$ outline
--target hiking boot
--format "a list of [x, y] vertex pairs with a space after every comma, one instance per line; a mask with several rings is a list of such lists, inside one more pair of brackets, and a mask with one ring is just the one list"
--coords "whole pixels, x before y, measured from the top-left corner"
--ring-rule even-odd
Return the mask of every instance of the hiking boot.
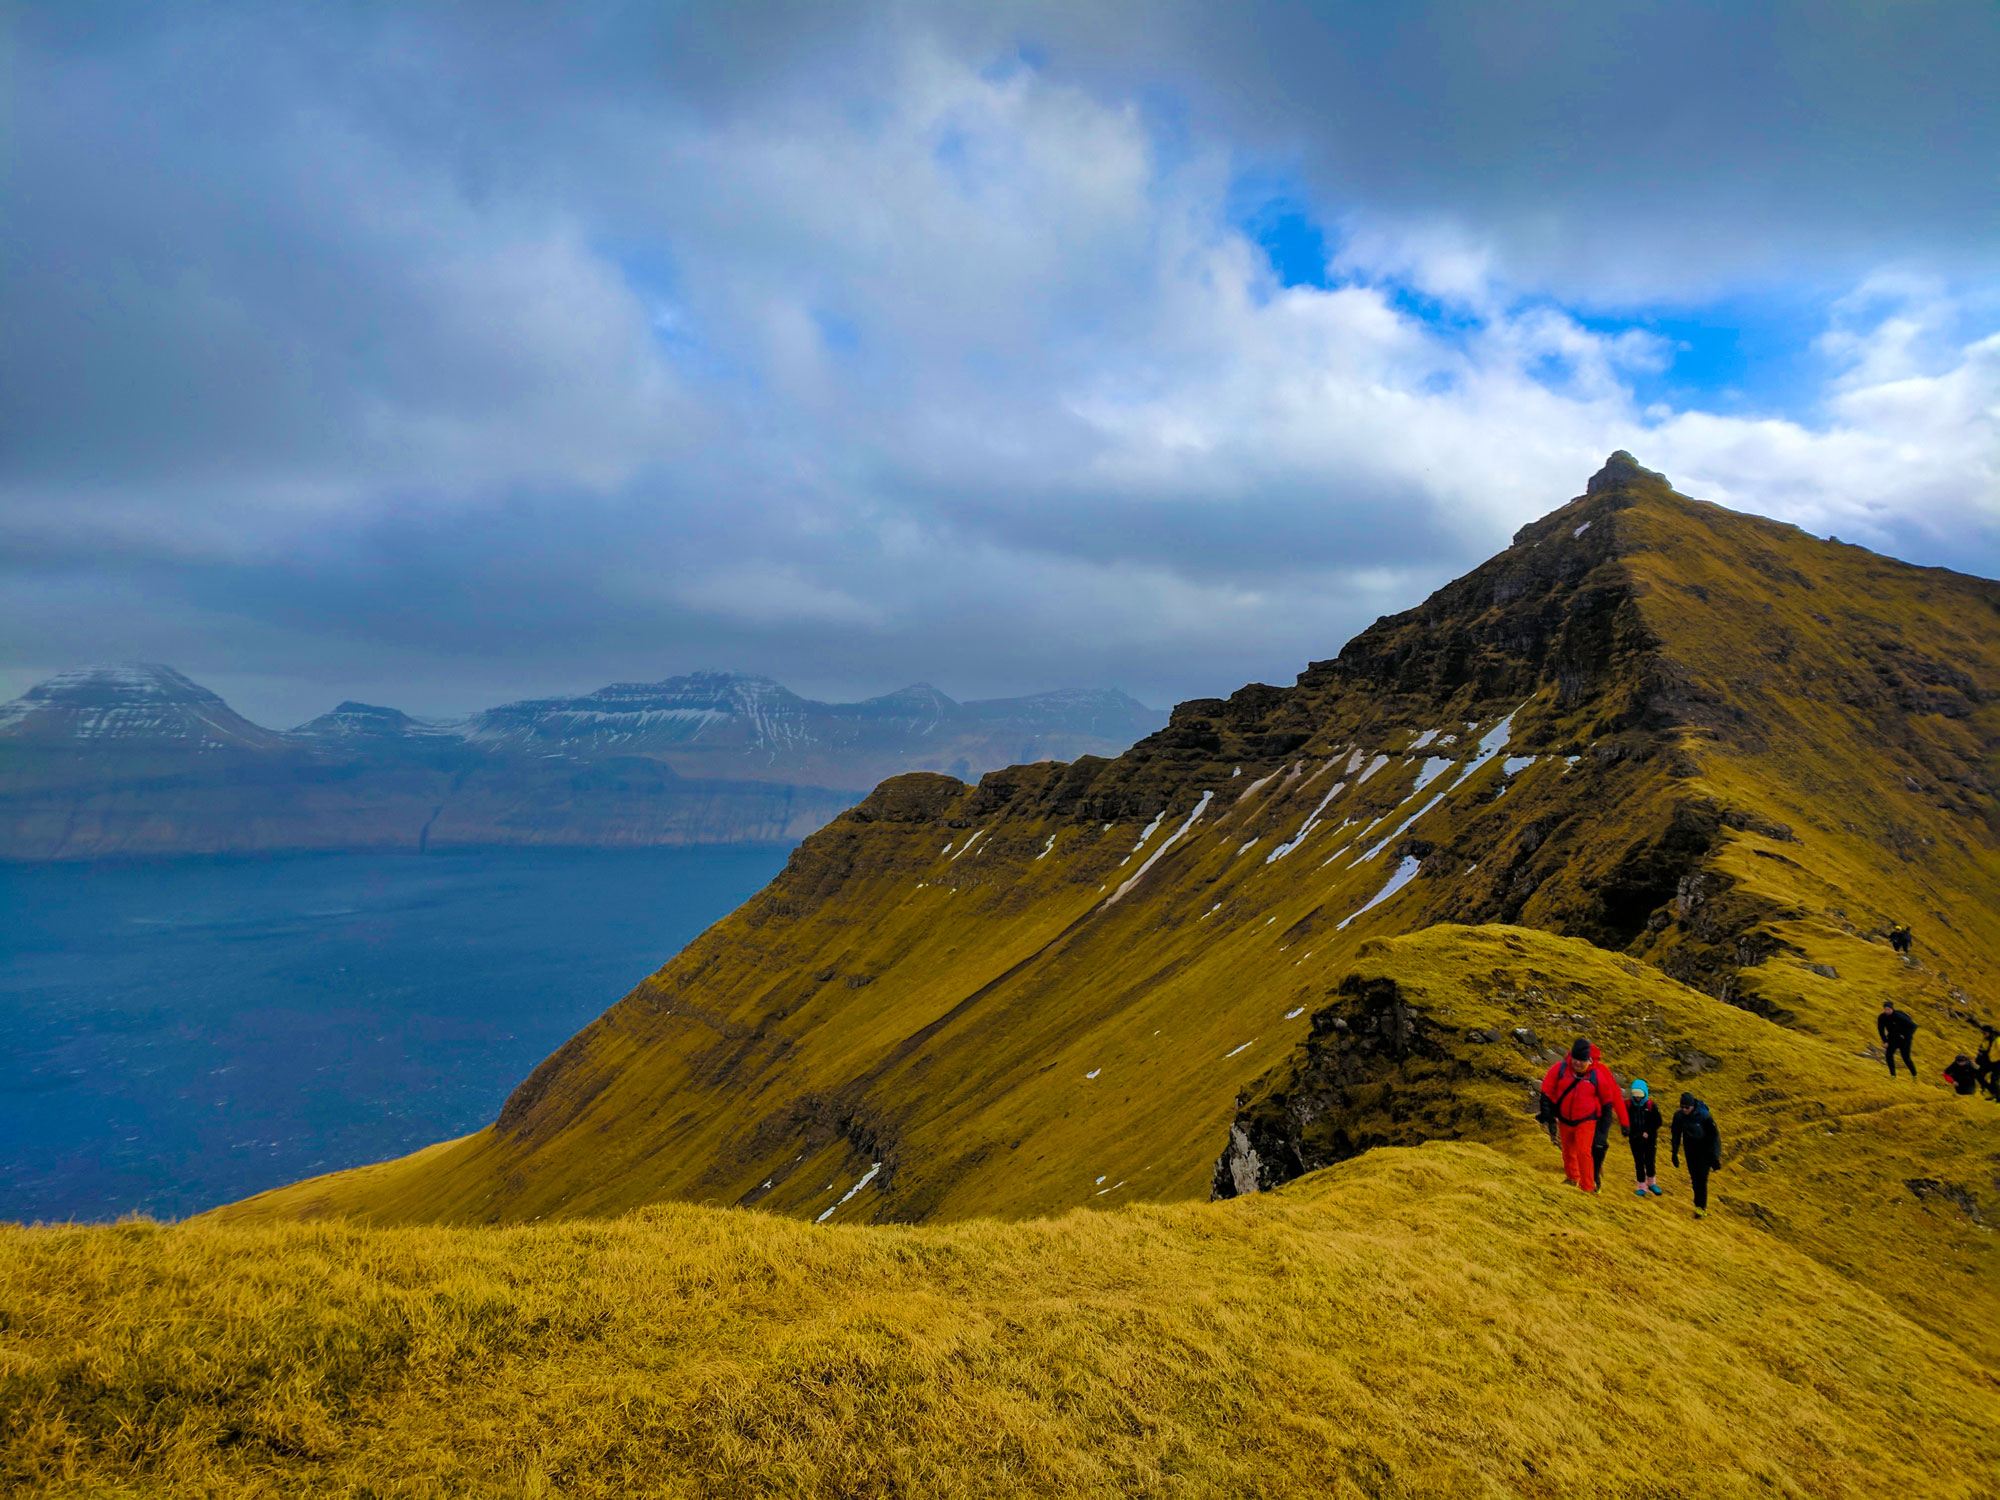
[[1705, 1218], [1706, 1214], [1706, 1209], [1695, 1209], [1693, 1217], [1697, 1219]]
[[1647, 1195], [1647, 1189], [1642, 1185], [1634, 1189], [1635, 1196], [1644, 1199]]
[[1654, 1196], [1665, 1196], [1665, 1190], [1661, 1187], [1655, 1184], [1650, 1186], [1647, 1190]]

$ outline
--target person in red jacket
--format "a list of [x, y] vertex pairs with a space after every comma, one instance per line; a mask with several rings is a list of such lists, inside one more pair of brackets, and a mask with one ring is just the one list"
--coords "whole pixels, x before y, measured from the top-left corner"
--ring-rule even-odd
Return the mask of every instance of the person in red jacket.
[[1568, 1055], [1549, 1068], [1541, 1084], [1541, 1094], [1558, 1129], [1567, 1178], [1588, 1193], [1598, 1190], [1592, 1155], [1598, 1123], [1606, 1107], [1613, 1107], [1622, 1119], [1624, 1111], [1608, 1069], [1590, 1062], [1591, 1046], [1587, 1039], [1577, 1038]]

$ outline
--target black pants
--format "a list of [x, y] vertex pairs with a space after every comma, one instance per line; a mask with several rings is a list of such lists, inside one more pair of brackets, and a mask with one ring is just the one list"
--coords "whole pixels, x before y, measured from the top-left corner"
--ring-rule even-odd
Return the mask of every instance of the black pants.
[[1656, 1175], [1657, 1138], [1643, 1139], [1635, 1132], [1630, 1141], [1637, 1182], [1642, 1184]]
[[1596, 1128], [1592, 1149], [1594, 1181], [1601, 1185], [1604, 1181], [1603, 1166], [1608, 1150], [1613, 1117], [1607, 1108], [1600, 1116]]
[[1889, 1072], [1892, 1077], [1896, 1074], [1895, 1058], [1899, 1050], [1907, 1071], [1914, 1077], [1915, 1070], [1910, 1051], [1910, 1040], [1906, 1038], [1899, 1041], [1891, 1041], [1884, 1047]]
[[1697, 1210], [1705, 1210], [1707, 1203], [1707, 1186], [1711, 1167], [1705, 1162], [1698, 1162], [1690, 1158], [1687, 1164], [1692, 1183], [1694, 1206]]

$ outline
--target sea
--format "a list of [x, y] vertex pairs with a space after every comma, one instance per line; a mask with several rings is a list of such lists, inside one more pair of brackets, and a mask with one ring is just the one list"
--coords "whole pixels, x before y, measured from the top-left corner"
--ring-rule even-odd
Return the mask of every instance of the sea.
[[780, 871], [790, 846], [601, 851], [521, 850], [378, 856], [348, 854], [0, 867], [0, 1221], [107, 1221], [132, 1214], [173, 1220], [311, 1175], [389, 1158], [490, 1123], [511, 1089], [562, 1042]]

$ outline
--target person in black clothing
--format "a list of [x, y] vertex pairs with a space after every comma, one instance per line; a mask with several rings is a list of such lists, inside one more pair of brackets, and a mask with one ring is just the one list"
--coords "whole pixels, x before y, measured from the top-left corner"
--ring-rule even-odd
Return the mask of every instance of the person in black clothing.
[[1912, 930], [1905, 924], [1897, 923], [1890, 929], [1888, 937], [1893, 949], [1899, 954], [1905, 955], [1909, 953], [1913, 938]]
[[1957, 1094], [1964, 1096], [1973, 1096], [1977, 1085], [1978, 1075], [1974, 1064], [1966, 1054], [1959, 1053], [1943, 1073], [1944, 1079], [1952, 1084]]
[[1915, 1071], [1910, 1052], [1910, 1045], [1917, 1028], [1913, 1018], [1894, 1006], [1893, 1002], [1885, 1000], [1877, 1020], [1878, 1035], [1882, 1041], [1890, 1075], [1896, 1076], [1895, 1055], [1900, 1051], [1906, 1068], [1914, 1079]]
[[1664, 1191], [1656, 1182], [1657, 1141], [1662, 1121], [1661, 1111], [1649, 1096], [1648, 1085], [1642, 1080], [1634, 1080], [1630, 1092], [1628, 1137], [1633, 1157], [1637, 1182], [1635, 1196], [1664, 1196]]
[[1994, 1053], [1996, 1040], [2000, 1040], [2000, 1031], [1989, 1025], [1982, 1025], [1982, 1044], [1975, 1057], [1975, 1067], [1978, 1080], [1984, 1092], [1995, 1101], [2000, 1101], [2000, 1060], [1995, 1060]]
[[1686, 1151], [1688, 1168], [1692, 1184], [1696, 1217], [1704, 1217], [1706, 1210], [1708, 1176], [1721, 1165], [1720, 1133], [1707, 1105], [1688, 1093], [1684, 1093], [1671, 1125], [1671, 1161], [1679, 1166], [1682, 1152]]

